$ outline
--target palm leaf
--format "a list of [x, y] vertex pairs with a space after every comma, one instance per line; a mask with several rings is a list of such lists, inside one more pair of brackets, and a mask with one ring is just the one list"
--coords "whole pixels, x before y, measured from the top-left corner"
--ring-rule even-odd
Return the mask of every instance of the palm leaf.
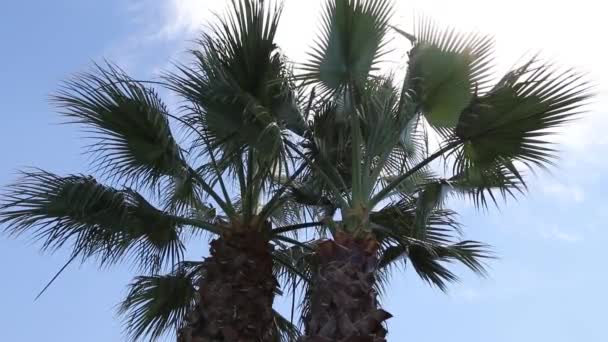
[[[336, 188], [340, 191], [345, 191], [351, 188], [352, 174], [351, 155], [352, 151], [351, 130], [344, 108], [343, 101], [333, 100], [322, 101], [312, 108], [312, 121], [307, 141], [302, 144], [305, 156], [315, 165], [310, 165], [304, 177], [308, 186], [323, 192], [331, 192], [331, 188]], [[321, 171], [326, 177], [320, 176]]]
[[162, 195], [161, 197], [164, 205], [164, 209], [176, 213], [183, 213], [200, 208], [205, 206], [203, 200], [206, 196], [206, 194], [198, 185], [197, 179], [191, 174], [180, 177], [176, 177], [170, 182], [166, 182], [162, 187], [160, 191]]
[[460, 172], [468, 167], [487, 168], [500, 164], [517, 176], [518, 171], [509, 164], [515, 160], [531, 166], [545, 167], [552, 164], [556, 151], [548, 137], [556, 133], [555, 129], [577, 117], [591, 95], [588, 84], [583, 80], [583, 76], [571, 70], [560, 72], [550, 65], [541, 63], [536, 59], [532, 59], [521, 67], [509, 73], [494, 86], [487, 94], [476, 96], [462, 114], [456, 130], [456, 136], [466, 142], [454, 168]]
[[273, 253], [273, 259], [275, 260], [273, 271], [280, 283], [289, 285], [293, 279], [296, 279], [298, 284], [301, 285], [306, 283], [311, 280], [313, 269], [314, 259], [313, 247], [314, 249], [315, 240], [300, 244], [295, 244], [292, 246], [282, 246]]
[[190, 262], [178, 264], [174, 272], [164, 275], [138, 276], [132, 282], [127, 296], [119, 306], [118, 314], [125, 316], [125, 331], [131, 340], [143, 339], [147, 336], [153, 341], [164, 335], [175, 332], [186, 324], [187, 315], [194, 309], [196, 289], [194, 285], [200, 277], [201, 263], [194, 263]]
[[182, 153], [171, 132], [167, 116], [167, 109], [154, 90], [146, 87], [126, 75], [122, 70], [110, 64], [104, 66], [96, 65], [91, 72], [79, 74], [73, 79], [65, 83], [61, 91], [53, 97], [53, 101], [60, 107], [70, 122], [83, 125], [94, 140], [88, 151], [94, 155], [94, 163], [100, 171], [113, 177], [123, 178], [136, 183], [155, 184], [161, 176], [182, 177], [187, 170]]
[[304, 131], [304, 122], [295, 103], [296, 98], [290, 78], [290, 71], [283, 56], [279, 52], [274, 40], [282, 8], [252, 0], [234, 0], [229, 13], [213, 26], [210, 32], [204, 34], [198, 42], [200, 50], [193, 50], [194, 63], [192, 66], [182, 65], [178, 66], [178, 72], [166, 76], [171, 88], [192, 104], [187, 106], [189, 121], [205, 134], [209, 141], [199, 145], [219, 148], [228, 155], [240, 152], [243, 145], [253, 146], [274, 158], [283, 138], [282, 130], [287, 128], [301, 135]]
[[415, 34], [416, 40], [410, 54], [408, 77], [411, 80], [414, 100], [432, 125], [439, 128], [452, 128], [456, 126], [460, 113], [470, 102], [476, 92], [484, 89], [489, 79], [489, 71], [491, 64], [491, 54], [493, 46], [493, 38], [476, 34], [461, 34], [452, 29], [440, 29], [432, 22], [422, 18], [417, 24]]
[[441, 246], [427, 246], [413, 245], [409, 247], [407, 256], [418, 275], [424, 280], [437, 287], [443, 291], [447, 291], [447, 284], [453, 282], [458, 281], [458, 277], [446, 267], [446, 263], [460, 263], [462, 264], [477, 274], [483, 275], [487, 274], [482, 260], [493, 257], [488, 250], [488, 246], [480, 242], [467, 240], [449, 245]]
[[324, 9], [319, 40], [312, 48], [308, 61], [302, 65], [302, 73], [299, 77], [307, 83], [317, 83], [326, 92], [335, 92], [349, 85], [361, 87], [365, 85], [371, 73], [375, 70], [380, 58], [386, 53], [386, 41], [385, 37], [388, 29], [388, 20], [393, 11], [392, 2], [384, 0], [328, 0]]
[[130, 255], [143, 269], [156, 269], [167, 262], [174, 262], [181, 258], [184, 247], [180, 239], [179, 219], [155, 208], [139, 194], [130, 189], [118, 190], [98, 183], [93, 177], [78, 175], [63, 177], [44, 171], [25, 172], [21, 179], [9, 187], [0, 206], [0, 223], [7, 223], [6, 231], [12, 235], [32, 234], [35, 239], [42, 242], [42, 250], [54, 251], [69, 243], [73, 245], [71, 254], [82, 258], [97, 257], [101, 265], [112, 264], [120, 261]]
[[[390, 272], [395, 265], [400, 262], [405, 266], [408, 260], [419, 276], [424, 280], [445, 291], [448, 283], [457, 281], [458, 277], [446, 267], [446, 263], [459, 263], [478, 274], [484, 275], [486, 270], [482, 260], [492, 257], [488, 246], [480, 242], [460, 239], [461, 233], [461, 226], [454, 220], [455, 212], [435, 207], [431, 209], [420, 209], [419, 204], [420, 200], [412, 198], [408, 201], [404, 200], [394, 203], [370, 215], [370, 220], [376, 228], [376, 235], [381, 244], [379, 266], [379, 280], [388, 279], [386, 272]], [[424, 215], [425, 220], [421, 221], [418, 215]]]
[[[204, 262], [181, 262], [174, 267], [174, 272], [164, 275], [139, 276], [131, 283], [128, 295], [119, 305], [118, 313], [125, 317], [125, 331], [131, 340], [142, 340], [146, 338], [156, 340], [164, 336], [167, 336], [188, 325], [189, 315], [196, 315], [196, 310], [201, 310], [197, 306], [197, 293], [198, 285], [205, 276]], [[273, 325], [268, 337], [269, 341], [284, 342], [295, 341], [300, 335], [299, 330], [285, 318], [273, 310], [274, 316]]]
[[[310, 310], [310, 290], [311, 281], [318, 267], [318, 260], [314, 251], [315, 245], [321, 240], [312, 240], [307, 242], [294, 244], [288, 247], [283, 245], [273, 253], [273, 271], [282, 288], [288, 289], [287, 293], [292, 297], [291, 319], [290, 323], [293, 324], [293, 317], [297, 309], [300, 310], [300, 323]], [[299, 304], [296, 304], [296, 295], [301, 294]]]
[[398, 112], [400, 99], [398, 90], [394, 85], [391, 77], [377, 79], [369, 83], [366, 94], [361, 96], [361, 105], [358, 109], [361, 126], [361, 137], [363, 147], [362, 156], [363, 171], [361, 177], [361, 182], [364, 198], [369, 198], [382, 172], [391, 172], [391, 169], [402, 169], [412, 156], [406, 154], [403, 138], [404, 133], [410, 128], [412, 118], [405, 113]]
[[522, 175], [511, 162], [507, 166], [499, 164], [493, 167], [482, 168], [470, 167], [459, 174], [453, 177], [448, 181], [451, 190], [455, 191], [456, 193], [472, 200], [477, 208], [487, 208], [489, 199], [497, 206], [496, 194], [500, 195], [505, 201], [507, 197], [516, 198], [517, 193], [523, 193], [527, 190], [527, 186]]
[[[425, 129], [420, 116], [416, 114], [412, 117], [401, 127], [400, 140], [394, 145], [385, 162], [383, 172], [389, 177], [403, 173], [408, 169], [420, 162], [428, 152], [428, 139], [427, 130]], [[400, 114], [404, 115], [405, 113]]]
[[301, 335], [300, 331], [296, 325], [275, 310], [273, 310], [274, 317], [273, 321], [273, 325], [271, 333], [269, 337], [269, 341], [276, 342], [290, 342], [297, 341]]

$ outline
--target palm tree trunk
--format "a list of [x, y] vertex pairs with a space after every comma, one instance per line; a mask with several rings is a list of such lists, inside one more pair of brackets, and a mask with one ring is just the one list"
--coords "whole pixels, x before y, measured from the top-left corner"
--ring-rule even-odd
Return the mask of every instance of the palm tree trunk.
[[266, 342], [273, 322], [272, 305], [276, 288], [278, 284], [273, 274], [271, 248], [267, 239], [257, 231], [251, 231], [218, 238], [211, 242], [210, 256], [204, 262], [204, 274], [199, 285], [199, 296], [196, 311], [189, 319], [189, 325], [180, 331], [178, 341], [183, 342], [208, 342], [223, 341], [246, 342]]
[[317, 253], [319, 258], [319, 268], [312, 282], [310, 292], [311, 298], [310, 309], [305, 319], [306, 336], [301, 338], [301, 342], [323, 342], [327, 341], [354, 342], [384, 342], [387, 331], [383, 326], [383, 322], [392, 316], [387, 312], [379, 308], [377, 293], [374, 288], [377, 259], [376, 255], [378, 244], [374, 238], [356, 239], [349, 235], [338, 232], [333, 240], [325, 241], [320, 245]]

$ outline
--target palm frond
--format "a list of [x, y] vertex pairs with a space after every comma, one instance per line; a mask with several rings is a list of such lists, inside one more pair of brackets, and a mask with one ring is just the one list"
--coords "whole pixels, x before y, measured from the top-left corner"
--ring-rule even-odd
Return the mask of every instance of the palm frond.
[[389, 154], [385, 163], [383, 171], [388, 176], [401, 174], [411, 167], [423, 160], [428, 153], [428, 134], [422, 122], [420, 115], [416, 114], [405, 123], [404, 127], [400, 127], [401, 131], [401, 136], [399, 141], [392, 147], [393, 149]]
[[451, 190], [464, 197], [468, 197], [474, 203], [477, 208], [487, 208], [489, 199], [497, 206], [496, 193], [505, 200], [509, 197], [516, 198], [518, 193], [523, 194], [528, 188], [520, 171], [518, 171], [512, 163], [503, 162], [502, 164], [498, 164], [494, 167], [478, 168], [474, 167], [469, 167], [459, 174], [451, 178], [448, 182]]
[[[300, 324], [310, 308], [310, 293], [309, 289], [314, 275], [318, 267], [318, 260], [315, 253], [315, 246], [318, 240], [312, 240], [307, 242], [290, 246], [282, 246], [273, 253], [273, 271], [282, 288], [289, 289], [283, 293], [292, 296], [292, 317], [296, 311], [300, 311]], [[300, 293], [300, 297], [296, 305], [296, 298]], [[294, 322], [290, 321], [291, 325]]]
[[[330, 101], [323, 101], [312, 109], [312, 122], [308, 140], [302, 146], [306, 157], [311, 162], [304, 178], [308, 181], [302, 182], [322, 192], [332, 192], [330, 188], [335, 188], [339, 191], [347, 191], [351, 186], [352, 175], [351, 158], [352, 148], [351, 131], [342, 101], [336, 100]], [[325, 177], [321, 176], [320, 172], [325, 173]]]
[[192, 104], [187, 106], [188, 120], [206, 135], [207, 141], [199, 145], [214, 149], [219, 148], [227, 155], [240, 152], [243, 145], [253, 146], [263, 152], [264, 157], [268, 156], [275, 157], [283, 138], [282, 129], [288, 129], [302, 135], [304, 128], [304, 122], [296, 105], [296, 96], [287, 64], [274, 42], [282, 7], [252, 0], [234, 0], [229, 13], [213, 26], [210, 32], [204, 34], [198, 42], [199, 50], [193, 50], [194, 64], [190, 66], [184, 65], [178, 66], [178, 72], [165, 76], [171, 88]]
[[315, 168], [311, 168], [308, 175], [317, 189], [329, 188], [324, 183], [329, 182], [342, 191], [354, 191], [353, 182], [357, 178], [358, 188], [365, 202], [370, 198], [377, 187], [405, 172], [423, 156], [426, 136], [420, 129], [420, 120], [418, 115], [404, 111], [400, 107], [401, 98], [398, 89], [394, 86], [392, 76], [376, 78], [368, 83], [363, 91], [359, 92], [359, 104], [356, 108], [359, 133], [358, 158], [353, 157], [355, 143], [353, 139], [353, 129], [345, 107], [344, 100], [339, 97], [324, 101], [317, 107], [313, 108], [313, 121], [309, 140], [304, 145], [305, 150], [310, 159], [316, 163], [316, 168], [323, 170], [330, 176], [328, 181], [315, 175]]
[[276, 342], [290, 342], [297, 341], [301, 334], [301, 333], [297, 326], [292, 322], [283, 316], [275, 310], [273, 310], [274, 317], [273, 321], [273, 325], [269, 341]]
[[284, 203], [271, 218], [275, 224], [275, 227], [305, 225], [321, 221], [327, 218], [332, 218], [336, 210], [336, 204], [327, 193], [322, 187], [316, 187], [319, 185], [323, 186], [324, 182], [313, 181], [312, 176], [315, 173], [310, 173], [303, 178], [301, 182], [295, 182], [290, 185], [288, 191], [283, 195]]
[[117, 177], [138, 184], [155, 184], [161, 176], [182, 176], [187, 168], [180, 149], [172, 135], [169, 125], [166, 107], [154, 90], [129, 77], [119, 68], [109, 63], [104, 66], [98, 65], [90, 72], [80, 74], [65, 83], [63, 87], [52, 99], [68, 118], [68, 122], [82, 125], [94, 141], [89, 148], [94, 157], [93, 163], [99, 171], [112, 177]]
[[7, 189], [0, 207], [0, 223], [7, 223], [6, 231], [12, 235], [31, 234], [35, 240], [42, 242], [42, 250], [53, 252], [67, 244], [72, 244], [72, 256], [82, 258], [97, 257], [101, 265], [108, 265], [131, 258], [143, 269], [155, 269], [168, 262], [175, 262], [181, 258], [184, 247], [180, 239], [180, 229], [178, 219], [155, 208], [139, 194], [130, 189], [118, 190], [98, 183], [93, 177], [78, 175], [63, 177], [44, 171], [23, 172], [23, 177]]
[[370, 76], [371, 72], [375, 71], [380, 58], [387, 52], [386, 45], [386, 34], [389, 27], [388, 21], [393, 11], [392, 1], [383, 0], [327, 0], [322, 19], [319, 39], [312, 48], [308, 61], [301, 66], [303, 73], [298, 77], [308, 84], [313, 83], [319, 84], [323, 92], [335, 92], [347, 86], [363, 87]]
[[202, 276], [201, 263], [185, 262], [177, 265], [172, 273], [164, 275], [137, 276], [129, 286], [128, 296], [119, 304], [118, 314], [125, 316], [125, 331], [131, 340], [144, 340], [147, 336], [153, 341], [165, 335], [170, 334], [185, 326], [188, 314], [193, 310], [196, 304], [196, 290], [195, 285]]
[[313, 250], [315, 241], [310, 241], [302, 244], [296, 244], [292, 246], [282, 246], [273, 252], [273, 259], [275, 260], [273, 272], [281, 284], [291, 285], [291, 280], [296, 279], [298, 286], [300, 286], [310, 281], [314, 267], [314, 255]]
[[504, 76], [487, 94], [476, 96], [468, 107], [463, 111], [455, 133], [465, 144], [461, 154], [457, 156], [456, 171], [461, 172], [468, 167], [487, 168], [501, 164], [517, 176], [517, 170], [509, 165], [514, 161], [519, 161], [529, 166], [545, 167], [552, 164], [557, 154], [549, 137], [556, 133], [555, 129], [576, 118], [583, 110], [591, 95], [589, 85], [581, 75], [572, 70], [560, 71], [551, 65], [542, 63], [535, 58]]
[[424, 280], [446, 292], [448, 283], [458, 281], [458, 277], [446, 267], [446, 263], [460, 263], [462, 264], [477, 274], [486, 275], [486, 269], [483, 260], [493, 257], [489, 250], [487, 245], [481, 242], [465, 240], [451, 245], [437, 246], [411, 245], [407, 253], [407, 256], [418, 275]]
[[[381, 248], [379, 252], [379, 281], [389, 278], [386, 273], [400, 263], [404, 266], [409, 262], [420, 277], [430, 283], [445, 291], [448, 283], [457, 281], [458, 277], [448, 269], [446, 263], [460, 263], [474, 272], [481, 275], [485, 275], [485, 269], [484, 260], [493, 257], [488, 246], [480, 242], [460, 239], [461, 233], [461, 227], [455, 219], [455, 213], [449, 210], [438, 208], [434, 208], [428, 211], [419, 208], [420, 199], [412, 199], [408, 201], [404, 200], [394, 203], [377, 212], [371, 214], [370, 219], [376, 228], [376, 234], [381, 244]], [[425, 215], [425, 220], [421, 221], [418, 215]]]
[[456, 126], [461, 111], [469, 104], [476, 92], [484, 90], [490, 78], [491, 56], [493, 45], [493, 38], [473, 33], [469, 34], [461, 34], [452, 29], [440, 29], [432, 21], [422, 18], [416, 25], [415, 33], [416, 41], [410, 53], [408, 76], [412, 83], [413, 97], [429, 122], [434, 126], [440, 128], [452, 128]]
[[[403, 181], [399, 185], [395, 190], [395, 193], [400, 197], [408, 198], [412, 196], [422, 188], [425, 184], [429, 184], [438, 181], [439, 177], [428, 168], [422, 168]], [[395, 180], [397, 178], [392, 174], [398, 174], [403, 173], [403, 170], [406, 169], [407, 165], [402, 168], [399, 168], [388, 174], [380, 179], [379, 185], [383, 187]]]
[[[147, 339], [156, 340], [164, 336], [169, 336], [187, 325], [191, 315], [196, 315], [196, 310], [205, 310], [205, 308], [197, 307], [197, 288], [205, 276], [204, 262], [181, 262], [174, 267], [174, 271], [165, 275], [137, 276], [132, 282], [127, 296], [120, 304], [117, 312], [125, 318], [124, 325], [127, 336], [132, 340], [142, 340]], [[301, 335], [299, 329], [287, 319], [277, 312], [273, 311], [274, 316], [272, 328], [269, 332], [269, 341], [284, 342], [293, 342]]]
[[278, 201], [278, 203], [268, 216], [269, 221], [276, 227], [295, 225], [299, 223], [304, 221], [307, 214], [307, 210], [308, 208], [298, 203], [291, 200], [291, 196], [282, 196]]
[[[420, 208], [419, 204], [423, 201], [419, 198], [412, 197], [407, 199], [404, 198], [370, 214], [370, 221], [376, 225], [385, 228], [375, 233], [379, 241], [386, 241], [403, 239], [406, 243], [408, 239], [413, 239], [430, 243], [447, 244], [458, 238], [461, 234], [461, 227], [455, 219], [456, 214], [452, 211], [438, 207]], [[425, 220], [420, 220], [419, 215], [424, 215]]]
[[392, 77], [376, 78], [368, 87], [365, 94], [361, 96], [361, 105], [358, 110], [361, 123], [361, 133], [363, 149], [362, 154], [362, 159], [363, 168], [361, 184], [365, 199], [370, 197], [381, 174], [389, 172], [393, 169], [402, 169], [410, 160], [411, 156], [406, 154], [403, 143], [404, 134], [411, 126], [412, 117], [405, 113], [400, 112], [399, 106], [400, 98], [398, 89], [394, 86]]
[[194, 173], [198, 173], [201, 177], [209, 182], [210, 178], [203, 175], [198, 169], [179, 177], [175, 177], [161, 185], [160, 190], [161, 195], [160, 198], [163, 205], [163, 209], [169, 212], [181, 215], [186, 215], [190, 212], [205, 209], [210, 212], [211, 206], [205, 202], [209, 193], [202, 188], [199, 180], [195, 177]]

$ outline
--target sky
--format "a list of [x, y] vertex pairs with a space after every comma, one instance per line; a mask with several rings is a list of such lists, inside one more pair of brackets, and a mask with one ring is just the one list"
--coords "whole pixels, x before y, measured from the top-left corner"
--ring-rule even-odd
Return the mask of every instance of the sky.
[[[607, 170], [608, 130], [608, 51], [603, 44], [608, 26], [598, 0], [563, 1], [525, 0], [500, 1], [468, 0], [452, 1], [427, 0], [421, 1], [397, 1], [395, 25], [410, 29], [415, 15], [427, 15], [443, 25], [490, 34], [496, 38], [496, 72], [504, 71], [524, 55], [536, 52], [557, 64], [582, 70], [595, 85], [596, 97], [586, 116], [563, 129], [557, 140], [561, 148], [559, 167], [532, 176], [529, 195], [480, 212], [468, 203], [459, 201], [452, 203], [461, 215], [467, 237], [492, 244], [499, 259], [490, 262], [490, 275], [483, 279], [455, 267], [462, 280], [445, 294], [424, 284], [411, 270], [395, 273], [390, 286], [381, 298], [385, 308], [396, 317], [389, 320], [389, 341], [532, 342], [606, 341], [605, 310], [608, 306], [606, 258], [608, 203], [604, 189], [608, 189]], [[136, 78], [152, 78], [186, 56], [185, 51], [215, 11], [221, 11], [227, 2], [219, 0], [59, 0], [51, 1], [5, 1], [0, 12], [0, 80], [0, 185], [14, 181], [18, 169], [35, 165], [60, 174], [88, 172], [87, 159], [83, 152], [82, 133], [72, 126], [61, 125], [61, 119], [47, 100], [62, 79], [106, 58], [117, 63]], [[9, 239], [0, 234], [0, 341], [125, 341], [115, 308], [135, 272], [124, 266], [99, 271], [93, 263], [71, 266], [42, 298], [34, 302], [35, 295], [66, 261], [67, 253], [41, 254], [28, 238]], [[284, 52], [294, 61], [305, 61], [305, 52], [315, 37], [322, 0], [286, 0], [278, 41]], [[191, 257], [201, 257], [207, 248], [204, 241], [190, 250]], [[387, 61], [390, 68], [399, 68], [405, 62], [398, 53]], [[286, 313], [289, 307], [279, 298], [276, 308]]]

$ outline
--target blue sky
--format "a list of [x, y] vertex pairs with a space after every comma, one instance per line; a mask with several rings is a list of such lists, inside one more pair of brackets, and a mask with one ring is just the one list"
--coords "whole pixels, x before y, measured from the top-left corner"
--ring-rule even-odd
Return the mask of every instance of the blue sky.
[[[601, 44], [603, 19], [599, 5], [585, 0], [560, 5], [546, 1], [515, 1], [495, 3], [491, 1], [469, 0], [457, 1], [410, 1], [397, 7], [399, 24], [407, 29], [414, 10], [463, 29], [475, 28], [496, 36], [498, 69], [512, 65], [523, 53], [540, 50], [557, 63], [585, 70], [597, 85], [598, 98], [590, 108], [592, 114], [563, 130], [560, 141], [563, 149], [560, 168], [533, 176], [529, 195], [483, 213], [466, 203], [455, 202], [468, 237], [492, 243], [500, 259], [490, 263], [490, 277], [481, 279], [461, 270], [462, 281], [444, 294], [425, 285], [410, 271], [396, 273], [382, 301], [395, 316], [389, 321], [390, 341], [535, 342], [606, 341], [605, 321], [608, 298], [604, 290], [608, 277], [604, 261], [608, 232], [604, 229], [608, 208], [604, 192], [608, 188], [606, 152], [608, 148], [606, 107], [607, 109], [608, 54]], [[212, 11], [221, 8], [225, 1], [185, 0], [154, 1], [150, 0], [58, 0], [50, 2], [12, 1], [3, 4], [0, 16], [0, 79], [0, 157], [0, 185], [14, 180], [17, 168], [39, 166], [57, 173], [87, 172], [87, 159], [82, 153], [82, 136], [75, 127], [64, 125], [48, 103], [48, 95], [57, 88], [59, 81], [105, 57], [116, 62], [137, 78], [152, 78], [173, 61], [185, 57], [183, 52]], [[41, 255], [26, 238], [14, 240], [0, 236], [0, 341], [122, 341], [124, 337], [114, 310], [134, 272], [124, 266], [100, 271], [92, 264], [71, 267], [43, 297], [34, 303], [34, 296], [64, 262], [67, 254]], [[279, 41], [289, 56], [299, 61], [314, 34], [315, 20], [320, 1], [288, 0]], [[204, 241], [190, 251], [192, 257], [201, 257], [207, 248]], [[288, 306], [279, 301], [280, 311]], [[392, 61], [399, 65], [399, 55]]]

